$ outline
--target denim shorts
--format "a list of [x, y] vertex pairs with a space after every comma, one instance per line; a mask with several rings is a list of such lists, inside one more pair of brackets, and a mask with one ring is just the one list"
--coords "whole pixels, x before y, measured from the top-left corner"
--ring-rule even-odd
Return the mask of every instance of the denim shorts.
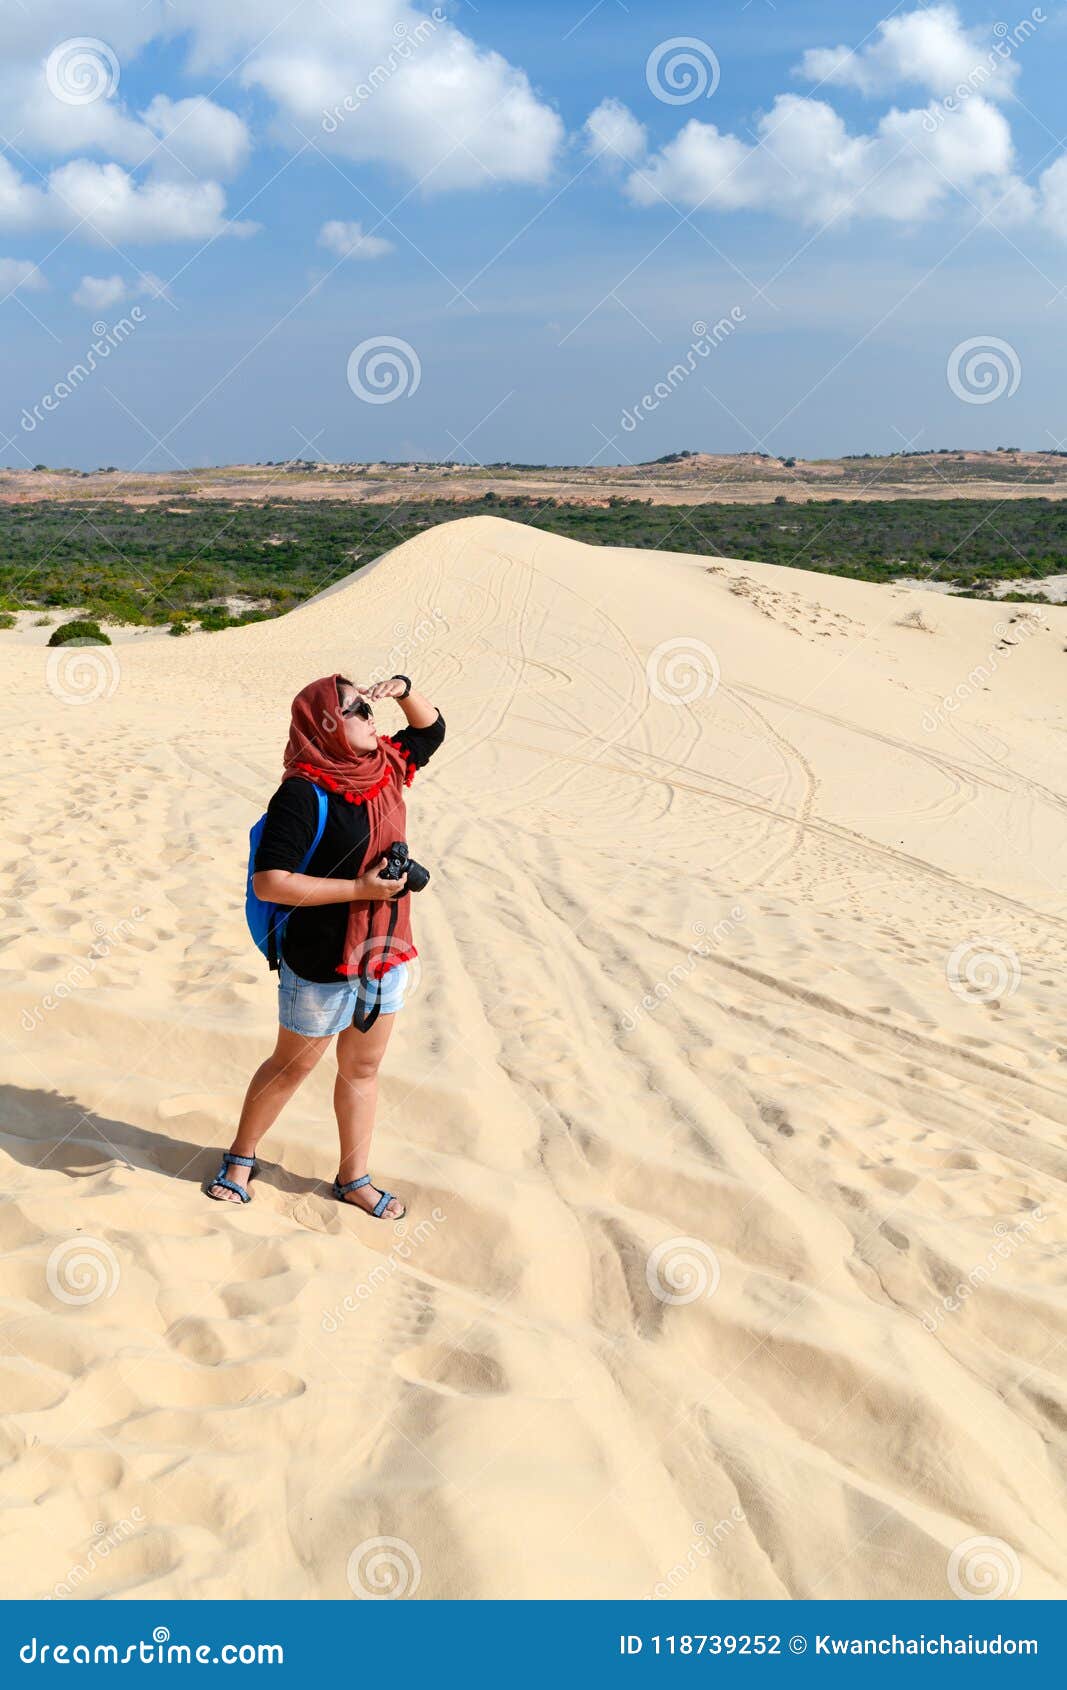
[[[279, 971], [279, 1022], [287, 1030], [308, 1037], [327, 1037], [340, 1033], [351, 1025], [363, 985], [343, 978], [328, 983], [308, 981], [295, 974], [282, 958]], [[408, 981], [408, 966], [402, 962], [386, 972], [381, 981], [380, 1014], [394, 1014], [402, 1008]]]

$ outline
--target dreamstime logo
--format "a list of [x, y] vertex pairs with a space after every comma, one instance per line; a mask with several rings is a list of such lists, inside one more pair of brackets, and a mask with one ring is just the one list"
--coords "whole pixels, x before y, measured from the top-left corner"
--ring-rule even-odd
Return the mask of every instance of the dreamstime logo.
[[49, 651], [46, 667], [46, 680], [49, 691], [64, 704], [90, 704], [113, 695], [118, 685], [120, 672], [117, 658], [112, 648], [88, 641], [73, 640]]
[[398, 969], [404, 969], [404, 997], [406, 1002], [418, 991], [422, 977], [421, 961], [417, 955], [400, 963], [393, 961], [394, 941], [387, 935], [367, 938], [358, 945], [351, 960], [355, 965], [355, 972], [352, 977], [353, 984], [357, 976], [375, 982], [388, 983]]
[[[933, 733], [946, 725], [946, 720], [980, 689], [985, 689], [998, 667], [996, 650], [991, 650], [983, 663], [977, 665], [934, 709], [925, 711], [921, 724], [924, 732]], [[994, 625], [993, 632], [998, 643], [997, 649], [1009, 652], [1015, 650], [1035, 633], [1044, 630], [1047, 625], [1043, 606], [1020, 610], [1011, 622], [999, 621]]]
[[950, 353], [947, 364], [948, 385], [953, 394], [962, 401], [971, 404], [989, 404], [1004, 396], [1012, 397], [1018, 389], [1021, 379], [1021, 364], [1018, 354], [1009, 343], [994, 336], [977, 336], [960, 343]]
[[55, 411], [62, 402], [73, 394], [114, 350], [125, 342], [138, 326], [147, 320], [146, 314], [139, 305], [134, 305], [129, 314], [110, 326], [103, 319], [92, 324], [94, 339], [82, 360], [72, 366], [33, 407], [25, 407], [19, 423], [24, 432], [31, 433], [45, 420], [45, 414]]
[[448, 624], [443, 611], [438, 607], [433, 607], [428, 615], [422, 616], [413, 624], [398, 621], [393, 628], [394, 644], [384, 660], [369, 673], [366, 681], [370, 684], [393, 677], [410, 657], [442, 631], [448, 632]]
[[720, 1264], [715, 1254], [705, 1242], [691, 1237], [678, 1237], [666, 1241], [652, 1249], [646, 1263], [646, 1283], [658, 1301], [671, 1305], [684, 1305], [713, 1296], [720, 1282]]
[[961, 1599], [992, 1599], [1011, 1598], [1021, 1583], [1021, 1566], [1015, 1550], [1003, 1540], [994, 1537], [976, 1536], [961, 1543], [952, 1551], [947, 1566], [947, 1580], [954, 1594]]
[[97, 1521], [92, 1528], [92, 1536], [85, 1559], [74, 1564], [68, 1571], [64, 1579], [53, 1586], [50, 1594], [52, 1599], [61, 1599], [75, 1595], [78, 1589], [112, 1553], [146, 1524], [146, 1517], [139, 1506], [134, 1506], [127, 1517], [113, 1525]]
[[348, 115], [357, 110], [379, 90], [448, 17], [440, 7], [435, 7], [429, 17], [423, 19], [413, 29], [403, 20], [394, 25], [394, 43], [382, 61], [375, 65], [360, 84], [338, 105], [322, 111], [321, 126], [326, 134], [335, 134]]
[[1013, 995], [1021, 982], [1021, 965], [1019, 957], [1011, 947], [989, 937], [977, 937], [960, 943], [947, 958], [946, 979], [951, 990], [964, 1001], [992, 1003]]
[[983, 1260], [974, 1264], [952, 1290], [941, 1297], [931, 1310], [924, 1311], [919, 1317], [924, 1328], [929, 1332], [937, 1332], [944, 1323], [947, 1316], [960, 1311], [968, 1300], [998, 1272], [1002, 1263], [1013, 1258], [1022, 1248], [1030, 1243], [1035, 1229], [1047, 1219], [1041, 1208], [1037, 1207], [1014, 1226], [999, 1221], [994, 1227], [995, 1242], [988, 1249]]
[[662, 642], [654, 649], [646, 663], [646, 677], [651, 695], [665, 702], [689, 704], [704, 696], [712, 696], [720, 684], [721, 672], [717, 656], [707, 644], [695, 637], [681, 636]]
[[661, 403], [672, 395], [696, 370], [700, 359], [705, 359], [746, 320], [746, 314], [740, 306], [734, 306], [726, 317], [721, 318], [710, 327], [701, 319], [692, 324], [693, 339], [683, 359], [672, 366], [650, 392], [643, 395], [636, 405], [623, 411], [620, 421], [622, 430], [633, 433], [646, 416], [658, 410]]
[[976, 64], [965, 79], [940, 100], [933, 102], [924, 113], [921, 126], [928, 133], [935, 133], [950, 115], [958, 111], [970, 98], [983, 93], [986, 83], [995, 78], [1002, 63], [1011, 58], [1016, 47], [1029, 40], [1036, 32], [1037, 27], [1047, 21], [1047, 16], [1041, 7], [1034, 7], [1028, 17], [1018, 22], [1013, 29], [1001, 20], [993, 25], [993, 33], [997, 40], [983, 61]]
[[110, 47], [98, 38], [72, 38], [60, 43], [49, 55], [44, 68], [49, 91], [61, 102], [72, 105], [87, 105], [101, 98], [110, 97], [117, 89], [120, 73], [118, 60]]
[[435, 1205], [429, 1219], [423, 1218], [409, 1232], [403, 1223], [397, 1223], [401, 1234], [386, 1256], [377, 1261], [365, 1278], [332, 1309], [324, 1310], [321, 1319], [322, 1331], [331, 1335], [340, 1331], [349, 1315], [357, 1312], [360, 1305], [370, 1299], [382, 1284], [386, 1284], [426, 1241], [434, 1235], [438, 1226], [447, 1219], [446, 1213]]
[[702, 97], [710, 98], [718, 88], [721, 74], [719, 62], [714, 52], [707, 43], [697, 38], [677, 37], [661, 43], [650, 53], [646, 65], [646, 82], [652, 94], [662, 102], [673, 105], [688, 104]]
[[363, 1541], [353, 1550], [348, 1559], [346, 1573], [349, 1586], [356, 1598], [376, 1600], [403, 1599], [413, 1597], [421, 1580], [421, 1564], [415, 1549], [404, 1540], [391, 1537], [379, 1537]]
[[701, 960], [711, 955], [713, 947], [721, 944], [732, 935], [737, 925], [746, 919], [746, 912], [741, 905], [733, 905], [729, 917], [722, 918], [712, 929], [709, 943], [706, 925], [701, 922], [694, 923], [691, 930], [696, 937], [695, 942], [688, 949], [684, 960], [676, 964], [625, 1013], [620, 1024], [623, 1030], [629, 1032], [635, 1029], [643, 1015], [652, 1013], [671, 997], [676, 989], [686, 982]]
[[46, 1278], [49, 1289], [57, 1300], [72, 1306], [82, 1306], [113, 1295], [119, 1283], [120, 1271], [116, 1256], [107, 1243], [94, 1237], [87, 1236], [64, 1240], [52, 1250], [46, 1265]]
[[44, 1022], [45, 1015], [90, 982], [99, 963], [109, 957], [120, 941], [128, 941], [134, 933], [133, 922], [143, 920], [146, 912], [139, 906], [134, 906], [131, 912], [132, 920], [126, 917], [109, 927], [100, 917], [93, 920], [94, 941], [84, 960], [74, 961], [63, 978], [56, 981], [37, 1003], [22, 1010], [19, 1017], [19, 1023], [25, 1032], [31, 1032]]
[[421, 383], [421, 363], [415, 349], [405, 340], [390, 335], [367, 338], [354, 348], [348, 360], [347, 378], [351, 391], [361, 401], [372, 404], [386, 404], [400, 398], [413, 396]]
[[710, 1530], [704, 1521], [697, 1520], [692, 1525], [692, 1537], [684, 1560], [676, 1563], [652, 1589], [651, 1599], [668, 1598], [723, 1541], [731, 1536], [738, 1526], [745, 1523], [746, 1517], [741, 1507], [735, 1503], [727, 1517], [718, 1520]]

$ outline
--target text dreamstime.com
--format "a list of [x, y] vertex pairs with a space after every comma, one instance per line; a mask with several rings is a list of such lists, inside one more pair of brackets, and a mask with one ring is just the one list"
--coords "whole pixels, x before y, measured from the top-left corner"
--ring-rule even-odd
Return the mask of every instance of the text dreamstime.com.
[[1040, 6], [1034, 6], [1028, 17], [1019, 21], [1012, 29], [1002, 21], [993, 25], [995, 44], [983, 60], [975, 64], [969, 74], [941, 99], [931, 102], [923, 115], [922, 128], [931, 135], [952, 115], [958, 112], [968, 100], [984, 93], [986, 83], [996, 79], [1006, 61], [1011, 58], [1016, 48], [1029, 41], [1040, 25], [1048, 21], [1048, 16]]
[[68, 1571], [65, 1578], [54, 1585], [48, 1599], [57, 1600], [75, 1595], [80, 1588], [111, 1555], [128, 1540], [137, 1535], [146, 1523], [145, 1515], [139, 1506], [134, 1506], [127, 1517], [110, 1526], [102, 1524], [94, 1528], [94, 1534], [83, 1560], [76, 1562]]
[[121, 1645], [113, 1643], [52, 1643], [33, 1637], [19, 1649], [19, 1660], [26, 1665], [83, 1665], [88, 1666], [155, 1665], [284, 1665], [284, 1647], [277, 1643], [180, 1644], [171, 1642], [169, 1630], [162, 1625], [153, 1629], [152, 1638]]
[[726, 316], [709, 326], [701, 320], [692, 324], [694, 338], [682, 359], [674, 364], [656, 384], [634, 406], [624, 410], [620, 420], [621, 428], [628, 433], [633, 431], [695, 373], [701, 360], [705, 359], [746, 320], [746, 313], [740, 306], [734, 306]]
[[996, 622], [993, 632], [998, 643], [996, 648], [989, 651], [981, 662], [930, 710], [925, 711], [921, 724], [924, 732], [933, 733], [947, 725], [949, 718], [982, 690], [986, 690], [998, 669], [997, 650], [1009, 654], [1038, 632], [1044, 632], [1048, 626], [1043, 606], [1034, 606], [1019, 610], [1011, 620]]
[[73, 961], [66, 974], [51, 987], [37, 1003], [22, 1010], [19, 1019], [23, 1031], [30, 1032], [43, 1023], [45, 1016], [60, 1003], [88, 985], [99, 963], [110, 957], [120, 941], [127, 941], [133, 936], [134, 924], [144, 919], [147, 912], [135, 905], [128, 916], [107, 927], [100, 921], [96, 929], [97, 936], [84, 959]]
[[738, 1527], [746, 1522], [746, 1517], [740, 1506], [735, 1504], [728, 1515], [720, 1519], [710, 1528], [702, 1521], [693, 1522], [693, 1534], [684, 1559], [675, 1564], [653, 1588], [651, 1595], [653, 1600], [671, 1597], [677, 1589]]
[[322, 1331], [332, 1334], [340, 1330], [347, 1316], [355, 1313], [361, 1304], [369, 1300], [380, 1286], [391, 1278], [447, 1217], [439, 1207], [434, 1207], [431, 1213], [432, 1218], [419, 1221], [410, 1232], [399, 1238], [392, 1246], [388, 1254], [373, 1267], [365, 1279], [356, 1286], [354, 1292], [347, 1294], [333, 1310], [324, 1310], [321, 1320]]
[[721, 945], [746, 918], [746, 911], [741, 905], [733, 905], [728, 917], [723, 918], [711, 929], [710, 938], [703, 937], [708, 931], [701, 921], [694, 924], [691, 931], [698, 936], [695, 943], [690, 946], [683, 961], [676, 963], [654, 987], [630, 1007], [621, 1020], [623, 1031], [632, 1032], [644, 1016], [653, 1013], [672, 997], [675, 991], [689, 979], [700, 961], [712, 955], [714, 949]]
[[31, 433], [68, 398], [72, 396], [108, 357], [131, 336], [136, 327], [147, 320], [146, 314], [139, 305], [134, 305], [128, 316], [123, 317], [110, 327], [102, 322], [93, 325], [95, 338], [81, 360], [70, 367], [63, 377], [31, 407], [25, 407], [19, 421], [24, 432]]
[[334, 134], [345, 121], [347, 116], [357, 111], [410, 59], [411, 55], [431, 37], [439, 26], [447, 21], [446, 13], [439, 7], [434, 7], [431, 14], [412, 28], [403, 20], [394, 27], [394, 42], [388, 53], [368, 73], [365, 79], [336, 106], [322, 110], [321, 127], [326, 134]]
[[1016, 1255], [1020, 1249], [1029, 1244], [1034, 1231], [1046, 1218], [1041, 1208], [1037, 1207], [1013, 1227], [999, 1221], [994, 1228], [996, 1240], [987, 1251], [983, 1260], [974, 1264], [962, 1279], [931, 1308], [919, 1314], [921, 1322], [928, 1332], [936, 1332], [944, 1323], [948, 1315], [959, 1312], [967, 1300], [996, 1274], [1001, 1264]]

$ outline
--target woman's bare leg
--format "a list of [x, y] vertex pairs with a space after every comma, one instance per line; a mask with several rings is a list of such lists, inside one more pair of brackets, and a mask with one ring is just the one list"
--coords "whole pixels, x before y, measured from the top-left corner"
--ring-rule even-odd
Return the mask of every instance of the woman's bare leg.
[[[329, 1037], [309, 1038], [279, 1026], [275, 1050], [254, 1074], [247, 1090], [237, 1130], [230, 1149], [236, 1154], [253, 1157], [259, 1143], [281, 1111], [316, 1065], [331, 1041]], [[247, 1186], [250, 1168], [230, 1165], [226, 1177], [236, 1184]], [[211, 1191], [222, 1199], [237, 1203], [241, 1201], [235, 1194], [213, 1185]]]
[[[339, 1182], [345, 1184], [367, 1173], [377, 1100], [379, 1067], [391, 1033], [395, 1015], [383, 1013], [366, 1033], [351, 1026], [339, 1035], [337, 1045], [338, 1072], [335, 1084], [334, 1103], [340, 1141]], [[379, 1188], [369, 1185], [347, 1195], [346, 1201], [368, 1211], [372, 1210], [383, 1194]], [[399, 1219], [405, 1210], [403, 1204], [394, 1199], [385, 1212]]]

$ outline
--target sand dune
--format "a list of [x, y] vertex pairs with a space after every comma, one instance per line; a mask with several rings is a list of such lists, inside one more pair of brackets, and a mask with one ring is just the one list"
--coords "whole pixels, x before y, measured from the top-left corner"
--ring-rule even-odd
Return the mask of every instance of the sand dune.
[[[0, 1235], [7, 1305], [0, 1461], [5, 1595], [343, 1598], [379, 1576], [417, 1597], [1063, 1596], [1067, 1584], [1062, 1297], [1067, 1050], [1061, 1017], [1067, 930], [1067, 612], [960, 601], [736, 561], [591, 548], [481, 517], [430, 531], [285, 619], [220, 634], [136, 641], [108, 653], [7, 647], [5, 831]], [[409, 1220], [388, 1230], [327, 1200], [335, 1144], [325, 1063], [271, 1134], [255, 1203], [238, 1214], [199, 1195], [275, 1022], [272, 983], [245, 935], [240, 904], [246, 833], [276, 782], [290, 696], [314, 674], [410, 671], [446, 713], [448, 741], [412, 792], [412, 846], [435, 876], [416, 913], [422, 977], [388, 1052], [374, 1170], [409, 1200]]]

